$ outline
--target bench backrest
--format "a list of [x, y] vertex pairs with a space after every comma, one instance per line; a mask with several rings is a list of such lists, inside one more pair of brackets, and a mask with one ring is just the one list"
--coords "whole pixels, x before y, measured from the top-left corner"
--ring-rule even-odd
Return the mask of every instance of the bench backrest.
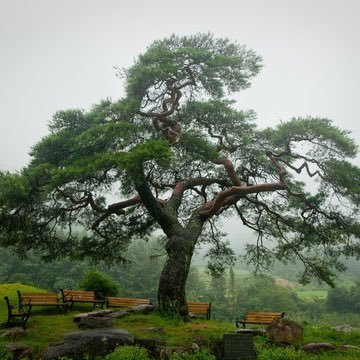
[[90, 302], [95, 301], [95, 295], [94, 291], [73, 290], [64, 289], [61, 291], [63, 295], [63, 301], [84, 301], [84, 302], [88, 301]]
[[211, 307], [211, 301], [210, 303], [206, 302], [187, 302], [188, 310], [190, 312], [196, 314], [205, 314], [207, 319], [210, 319]]
[[20, 304], [25, 305], [29, 304], [34, 305], [50, 304], [54, 304], [58, 303], [58, 297], [57, 293], [51, 292], [40, 293], [36, 292], [22, 292], [18, 291], [19, 301]]
[[284, 312], [280, 313], [270, 312], [248, 312], [244, 315], [243, 321], [250, 324], [270, 324], [273, 320], [277, 318], [281, 318], [284, 316]]
[[130, 307], [140, 305], [150, 305], [150, 303], [151, 303], [149, 299], [127, 298], [112, 297], [108, 297], [107, 300], [107, 307]]

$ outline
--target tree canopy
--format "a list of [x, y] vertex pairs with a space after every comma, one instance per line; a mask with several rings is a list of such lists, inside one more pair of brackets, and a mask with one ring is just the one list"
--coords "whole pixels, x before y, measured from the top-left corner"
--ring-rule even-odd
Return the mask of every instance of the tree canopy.
[[168, 255], [159, 284], [159, 304], [162, 312], [186, 315], [185, 284], [193, 252], [198, 243], [209, 243], [209, 268], [216, 274], [235, 259], [221, 227], [221, 220], [234, 216], [239, 217], [239, 233], [242, 225], [251, 228], [257, 235], [257, 240], [247, 248], [247, 259], [261, 267], [266, 266], [275, 258], [286, 262], [298, 258], [304, 263], [303, 282], [315, 275], [328, 283], [332, 282], [332, 268], [342, 269], [339, 254], [360, 257], [358, 211], [360, 199], [360, 170], [350, 160], [357, 155], [357, 146], [346, 131], [338, 128], [329, 119], [317, 117], [294, 118], [268, 129], [257, 129], [254, 110], [239, 110], [233, 95], [250, 86], [250, 81], [262, 68], [262, 58], [254, 52], [227, 39], [216, 38], [211, 34], [198, 34], [193, 36], [174, 36], [156, 41], [137, 59], [132, 67], [119, 71], [125, 82], [125, 96], [117, 101], [104, 100], [87, 111], [72, 109], [57, 112], [49, 124], [49, 135], [40, 140], [31, 150], [31, 162], [20, 173], [11, 174], [3, 171], [0, 175], [0, 236], [2, 245], [15, 247], [23, 255], [30, 248], [38, 250], [48, 259], [64, 256], [87, 257], [109, 261], [127, 261], [123, 254], [132, 240], [145, 239], [157, 229], [161, 229], [166, 239], [164, 249]]

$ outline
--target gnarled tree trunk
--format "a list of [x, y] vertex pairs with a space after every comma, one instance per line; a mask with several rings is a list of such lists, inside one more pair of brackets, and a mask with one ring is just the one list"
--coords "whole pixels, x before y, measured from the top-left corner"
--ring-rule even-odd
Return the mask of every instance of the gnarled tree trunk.
[[186, 300], [185, 288], [196, 240], [191, 238], [185, 237], [184, 234], [170, 237], [166, 246], [167, 254], [167, 259], [162, 271], [159, 282], [158, 293], [158, 300], [160, 312], [164, 315], [177, 316], [185, 320], [188, 318], [188, 312]]

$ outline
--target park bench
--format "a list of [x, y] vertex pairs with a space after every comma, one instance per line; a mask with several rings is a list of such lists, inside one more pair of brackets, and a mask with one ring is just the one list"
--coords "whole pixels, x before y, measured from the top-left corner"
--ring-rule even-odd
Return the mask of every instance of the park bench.
[[152, 302], [148, 299], [130, 298], [111, 297], [107, 297], [107, 307], [131, 307], [139, 305], [150, 305], [151, 303]]
[[241, 319], [237, 318], [236, 321], [236, 325], [238, 328], [240, 324], [242, 324], [243, 328], [245, 328], [247, 323], [248, 324], [269, 325], [274, 319], [281, 318], [283, 317], [285, 313], [283, 312], [247, 312]]
[[64, 303], [70, 304], [70, 308], [72, 308], [75, 302], [76, 303], [92, 303], [94, 308], [97, 306], [103, 308], [105, 301], [104, 299], [98, 299], [94, 291], [73, 290], [65, 289], [61, 289], [62, 299]]
[[57, 293], [51, 292], [42, 292], [44, 293], [36, 292], [23, 292], [17, 291], [18, 295], [20, 309], [25, 306], [31, 305], [32, 307], [37, 306], [52, 306], [57, 308], [61, 308], [64, 310], [66, 310], [67, 305], [61, 301], [58, 297]]
[[12, 327], [19, 326], [23, 327], [24, 330], [30, 314], [30, 313], [32, 306], [30, 305], [24, 305], [20, 307], [20, 306], [11, 305], [8, 296], [4, 297], [7, 305], [8, 315], [7, 321], [5, 325], [7, 327]]
[[206, 319], [209, 320], [210, 320], [211, 312], [211, 301], [210, 303], [206, 302], [187, 302], [188, 310], [188, 312], [193, 314], [196, 315], [205, 315]]

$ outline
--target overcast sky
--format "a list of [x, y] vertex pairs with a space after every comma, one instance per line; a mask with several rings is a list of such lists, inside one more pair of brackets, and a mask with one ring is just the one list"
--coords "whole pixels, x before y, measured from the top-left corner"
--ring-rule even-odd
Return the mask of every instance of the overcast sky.
[[245, 109], [252, 108], [258, 113], [260, 127], [272, 125], [295, 116], [321, 116], [331, 118], [338, 126], [352, 131], [355, 138], [360, 139], [359, 108], [360, 64], [360, 1], [354, 0], [184, 0], [175, 2], [158, 0], [0, 0], [0, 170], [18, 170], [27, 164], [29, 149], [46, 134], [48, 121], [57, 110], [71, 108], [89, 109], [91, 105], [107, 97], [114, 99], [121, 97], [123, 84], [115, 75], [114, 66], [125, 67], [132, 65], [133, 61], [153, 40], [166, 37], [171, 34], [188, 35], [200, 32], [211, 32], [220, 37], [227, 37], [257, 51], [263, 57], [265, 66], [250, 88], [241, 93], [238, 106]]

